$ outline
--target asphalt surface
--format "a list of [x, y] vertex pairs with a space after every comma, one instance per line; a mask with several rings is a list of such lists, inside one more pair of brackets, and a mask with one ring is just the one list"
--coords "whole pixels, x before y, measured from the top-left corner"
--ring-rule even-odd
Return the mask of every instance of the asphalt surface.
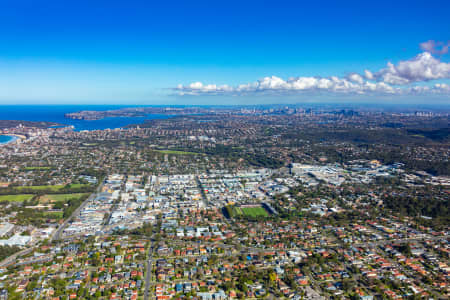
[[82, 209], [86, 206], [88, 202], [94, 199], [99, 192], [100, 192], [103, 185], [99, 185], [95, 192], [92, 193], [76, 210], [72, 213], [70, 217], [65, 220], [63, 224], [61, 224], [58, 228], [53, 234], [49, 241], [52, 241], [59, 240], [64, 229], [72, 220], [73, 218], [79, 214]]
[[6, 258], [1, 262], [0, 263], [0, 267], [4, 267], [9, 265], [19, 256], [21, 256], [26, 255], [34, 250], [34, 246], [30, 248], [27, 248], [16, 253]]
[[145, 285], [144, 300], [149, 300], [147, 299], [151, 298], [149, 294], [150, 292], [150, 287], [152, 271], [152, 262], [153, 264], [152, 257], [152, 251], [153, 251], [152, 247], [152, 243], [150, 240], [150, 244], [148, 253], [147, 268], [146, 272]]
[[[101, 189], [102, 185], [99, 185], [95, 192], [92, 193], [89, 198], [82, 203], [72, 214], [71, 216], [64, 221], [52, 235], [50, 238], [50, 241], [60, 240], [61, 234], [64, 229], [75, 216], [78, 215], [82, 208], [91, 200], [93, 200], [96, 195]], [[35, 244], [30, 247], [22, 250], [6, 258], [2, 261], [0, 263], [0, 267], [4, 267], [7, 266], [13, 262], [17, 257], [21, 256], [26, 255], [32, 251], [35, 247]]]

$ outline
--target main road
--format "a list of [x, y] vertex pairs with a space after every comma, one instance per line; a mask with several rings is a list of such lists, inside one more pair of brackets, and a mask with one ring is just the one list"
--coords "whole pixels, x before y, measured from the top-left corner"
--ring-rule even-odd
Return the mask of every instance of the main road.
[[31, 247], [24, 249], [6, 258], [2, 261], [0, 263], [0, 267], [5, 267], [13, 263], [13, 261], [15, 261], [17, 257], [29, 254], [30, 253], [34, 250], [36, 246], [31, 246]]
[[95, 199], [96, 195], [100, 192], [102, 187], [103, 187], [103, 184], [100, 184], [94, 192], [71, 214], [71, 216], [66, 219], [63, 224], [61, 224], [58, 228], [52, 235], [50, 239], [50, 241], [55, 241], [60, 239], [61, 238], [61, 234], [66, 226], [71, 222], [74, 217], [78, 215], [83, 208], [91, 201]]
[[[97, 193], [101, 190], [102, 186], [103, 185], [99, 185], [95, 192], [94, 192], [72, 213], [70, 217], [65, 220], [63, 224], [61, 224], [55, 232], [51, 235], [50, 240], [51, 241], [59, 240], [62, 232], [63, 230], [67, 225], [81, 210], [90, 200], [93, 200]], [[0, 263], [0, 267], [4, 267], [7, 266], [13, 262], [17, 257], [21, 256], [26, 255], [32, 252], [36, 246], [37, 241], [25, 249], [22, 250], [6, 258], [2, 261]]]
[[145, 283], [144, 300], [148, 300], [150, 296], [149, 294], [150, 292], [150, 287], [152, 271], [152, 262], [153, 264], [152, 258], [153, 254], [152, 253], [153, 249], [151, 248], [153, 247], [152, 243], [152, 239], [150, 239], [150, 243], [149, 247], [147, 265], [146, 274]]

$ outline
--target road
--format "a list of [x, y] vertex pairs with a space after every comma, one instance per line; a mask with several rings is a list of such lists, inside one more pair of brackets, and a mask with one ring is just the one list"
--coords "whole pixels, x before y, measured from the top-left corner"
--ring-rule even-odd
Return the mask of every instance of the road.
[[65, 220], [63, 224], [61, 224], [58, 228], [52, 235], [49, 241], [53, 241], [58, 240], [61, 238], [61, 234], [66, 226], [70, 223], [73, 218], [78, 215], [83, 208], [91, 201], [95, 198], [98, 193], [100, 192], [103, 185], [101, 184], [97, 187], [96, 191], [91, 194], [76, 210], [72, 213], [70, 217]]
[[[90, 200], [93, 200], [96, 195], [101, 189], [102, 185], [99, 185], [95, 192], [91, 194], [89, 198], [82, 203], [72, 214], [71, 216], [64, 221], [52, 235], [49, 240], [52, 241], [59, 240], [62, 232], [63, 230], [67, 225], [81, 210]], [[31, 246], [18, 252], [6, 258], [2, 261], [0, 263], [0, 267], [4, 267], [7, 266], [13, 262], [17, 257], [26, 255], [32, 252], [36, 246], [34, 245], [29, 245]]]
[[208, 200], [206, 195], [204, 191], [203, 185], [202, 185], [198, 176], [196, 174], [195, 178], [196, 184], [197, 182], [197, 187], [201, 192], [203, 202], [206, 208], [207, 206], [208, 208]]
[[30, 253], [34, 250], [35, 246], [32, 246], [32, 247], [24, 249], [6, 258], [1, 262], [0, 263], [0, 267], [5, 267], [11, 264], [17, 257], [29, 254]]
[[149, 294], [150, 292], [150, 288], [152, 271], [152, 267], [153, 259], [152, 261], [153, 251], [152, 253], [153, 249], [152, 240], [150, 240], [150, 242], [148, 254], [147, 267], [146, 274], [145, 283], [144, 300], [149, 300], [147, 299], [151, 298]]
[[[392, 259], [383, 251], [384, 256], [386, 260], [390, 262], [392, 266], [394, 266], [399, 269], [402, 273], [407, 275], [410, 278], [416, 279], [417, 281], [417, 276], [413, 271], [406, 269], [403, 265]], [[421, 284], [429, 291], [437, 300], [441, 296], [439, 292], [435, 290], [435, 288], [429, 285], [422, 281], [421, 280]]]
[[[448, 239], [448, 236], [425, 236], [421, 237], [415, 237], [399, 239], [394, 239], [380, 240], [371, 242], [359, 243], [352, 244], [353, 247], [367, 246], [374, 247], [390, 244], [400, 243], [417, 242], [428, 240], [434, 240]], [[239, 251], [245, 253], [251, 252], [252, 253], [278, 252], [295, 251], [303, 251], [306, 249], [302, 248], [262, 248], [251, 246], [241, 246]], [[207, 246], [214, 245], [222, 248], [228, 250], [237, 250], [236, 245], [232, 244], [228, 244], [212, 242], [205, 242], [201, 245]], [[340, 243], [322, 247], [326, 248], [332, 248], [341, 247]], [[175, 244], [178, 244], [177, 241], [174, 241]]]

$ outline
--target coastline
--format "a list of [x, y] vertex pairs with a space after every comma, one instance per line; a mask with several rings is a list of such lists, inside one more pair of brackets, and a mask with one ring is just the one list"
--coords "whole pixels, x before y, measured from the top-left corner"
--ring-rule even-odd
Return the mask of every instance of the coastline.
[[0, 134], [0, 136], [12, 137], [10, 138], [12, 139], [2, 142], [0, 142], [0, 146], [3, 145], [5, 145], [13, 143], [19, 140], [26, 139], [26, 137], [22, 135], [14, 134]]
[[133, 124], [142, 124], [149, 119], [160, 119], [170, 117], [166, 115], [152, 114], [140, 117], [131, 117], [127, 116], [119, 117], [107, 117], [97, 120], [87, 120], [67, 119], [64, 114], [87, 110], [92, 111], [103, 111], [123, 108], [123, 106], [104, 106], [82, 105], [66, 106], [68, 105], [50, 105], [0, 106], [0, 128], [11, 128], [16, 127], [21, 124], [26, 127], [35, 127], [45, 129], [54, 126], [74, 126], [73, 130], [77, 132], [85, 130], [99, 130], [120, 128], [124, 128], [128, 125]]
[[26, 136], [18, 134], [2, 134], [8, 136], [16, 137], [20, 139], [26, 139]]

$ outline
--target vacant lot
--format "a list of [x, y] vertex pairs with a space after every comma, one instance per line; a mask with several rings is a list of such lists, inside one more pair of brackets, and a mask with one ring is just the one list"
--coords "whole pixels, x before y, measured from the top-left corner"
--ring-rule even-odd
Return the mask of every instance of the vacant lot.
[[13, 202], [22, 202], [31, 200], [34, 196], [35, 195], [25, 194], [21, 194], [17, 195], [0, 195], [0, 202], [6, 201]]

